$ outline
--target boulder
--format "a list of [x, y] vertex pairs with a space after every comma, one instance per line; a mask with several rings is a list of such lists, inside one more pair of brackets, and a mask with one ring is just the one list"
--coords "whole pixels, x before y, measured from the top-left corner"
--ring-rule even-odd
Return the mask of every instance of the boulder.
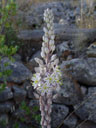
[[0, 92], [0, 102], [3, 102], [9, 100], [13, 98], [13, 93], [11, 89], [12, 88], [6, 87], [5, 90]]
[[68, 126], [70, 128], [76, 128], [76, 127], [78, 120], [76, 116], [74, 115], [71, 116], [67, 119], [64, 120], [64, 124]]
[[20, 103], [20, 102], [24, 101], [27, 95], [27, 91], [26, 93], [25, 89], [19, 87], [14, 85], [13, 87], [12, 85], [13, 92], [13, 96], [16, 103]]
[[94, 123], [90, 121], [86, 121], [86, 122], [80, 125], [80, 127], [77, 126], [77, 128], [96, 128], [96, 123]]
[[[63, 80], [63, 85], [61, 86], [59, 91], [57, 93], [56, 91], [54, 96], [53, 102], [57, 104], [59, 103], [59, 104], [74, 105], [80, 102], [83, 98], [83, 94], [82, 93], [79, 85], [71, 79], [67, 77], [66, 76]], [[58, 96], [55, 97], [56, 94]]]
[[30, 10], [28, 12], [26, 16], [26, 23], [31, 27], [35, 26], [39, 27], [37, 26], [42, 26], [43, 22], [43, 14], [45, 9], [48, 8], [52, 9], [52, 10], [54, 14], [55, 19], [54, 20], [55, 22], [59, 22], [60, 19], [65, 19], [66, 17], [66, 20], [68, 15], [69, 19], [70, 17], [71, 16], [66, 14], [70, 13], [71, 8], [72, 10], [70, 3], [69, 5], [68, 1], [65, 7], [65, 3], [63, 2], [58, 1], [60, 2], [51, 2], [43, 3], [35, 5], [32, 5]]
[[24, 88], [27, 92], [27, 97], [30, 99], [34, 99], [35, 98], [33, 93], [34, 91], [34, 89], [31, 83], [29, 82], [31, 81], [27, 81], [25, 82], [24, 82], [23, 86]]
[[96, 86], [96, 69], [95, 71], [96, 67], [96, 58], [85, 58], [87, 59], [83, 58], [85, 59], [81, 58], [83, 59], [75, 58], [77, 59], [73, 59], [68, 61], [63, 61], [61, 65], [61, 68], [64, 72], [64, 70], [69, 73], [69, 74], [73, 76], [73, 78], [77, 80], [79, 82], [85, 85], [92, 86]]
[[26, 63], [26, 67], [32, 71], [33, 72], [34, 72], [34, 68], [37, 67], [38, 67], [38, 65], [35, 60], [36, 56], [37, 58], [41, 58], [41, 51], [37, 51], [37, 52], [33, 54], [33, 55], [29, 61], [29, 62]]
[[[17, 61], [13, 62], [12, 62], [7, 58], [3, 58], [1, 61], [1, 66], [2, 70], [9, 69], [7, 70], [12, 70], [12, 73], [7, 79], [8, 82], [12, 82], [20, 84], [21, 83], [28, 79], [30, 79], [32, 77], [32, 73], [26, 68], [28, 67], [25, 67], [22, 63]], [[5, 63], [8, 62], [9, 64], [9, 66], [5, 67], [4, 68], [4, 63]], [[0, 81], [3, 81], [3, 78], [1, 78]]]
[[6, 102], [4, 103], [0, 103], [0, 113], [6, 113], [13, 112], [15, 109], [14, 104], [10, 102]]
[[74, 108], [76, 109], [75, 112], [80, 118], [81, 120], [85, 120], [86, 119], [96, 123], [96, 87], [91, 87], [88, 89], [88, 93], [84, 101], [83, 100], [83, 104], [82, 102], [80, 106], [80, 104], [75, 105]]
[[69, 111], [69, 110], [66, 106], [62, 105], [53, 104], [52, 109], [52, 127], [55, 128], [59, 126], [67, 115], [68, 115]]
[[95, 42], [91, 44], [88, 48], [86, 53], [88, 57], [92, 57], [96, 58], [96, 42]]
[[[63, 25], [61, 24], [56, 25], [58, 26], [54, 26], [54, 31], [56, 38], [55, 37], [56, 43], [56, 44], [60, 43], [64, 41], [72, 41], [74, 45], [74, 47], [77, 52], [80, 51], [85, 50], [85, 49], [88, 45], [89, 41], [90, 43], [90, 44], [94, 42], [95, 40], [96, 42], [96, 29], [79, 29], [75, 27]], [[41, 29], [37, 29], [35, 30], [23, 30], [19, 32], [18, 37], [19, 39], [23, 41], [27, 41], [27, 45], [29, 45], [29, 47], [31, 43], [31, 47], [32, 49], [32, 46], [36, 48], [39, 48], [40, 49], [42, 42], [42, 37], [44, 34], [43, 30]], [[28, 42], [29, 40], [29, 44]]]
[[70, 49], [67, 41], [65, 42], [64, 42], [60, 44], [57, 45], [56, 50], [58, 57], [65, 59], [67, 59], [67, 58], [71, 53], [71, 49]]

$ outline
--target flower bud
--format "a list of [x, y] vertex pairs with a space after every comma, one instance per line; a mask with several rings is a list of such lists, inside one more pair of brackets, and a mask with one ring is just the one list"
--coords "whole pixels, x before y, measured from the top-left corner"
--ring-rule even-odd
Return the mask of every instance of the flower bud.
[[41, 59], [37, 58], [35, 58], [35, 61], [39, 64], [43, 65], [43, 61]]
[[54, 62], [55, 65], [58, 65], [59, 61], [59, 59], [56, 59]]
[[49, 50], [46, 46], [45, 48], [45, 53], [48, 54], [49, 52]]
[[34, 69], [36, 73], [39, 73], [40, 72], [40, 68], [39, 67], [35, 67]]
[[53, 35], [51, 35], [51, 40], [54, 40], [55, 36]]
[[46, 29], [44, 26], [43, 31], [46, 33], [48, 33], [47, 27]]
[[42, 50], [41, 55], [42, 56], [40, 57], [45, 58], [45, 54]]
[[48, 124], [47, 128], [51, 128], [50, 124], [49, 126]]
[[51, 27], [49, 23], [47, 25], [48, 30], [49, 28], [50, 30], [50, 26]]
[[44, 120], [44, 126], [47, 126], [47, 122], [48, 121]]
[[49, 106], [45, 105], [45, 111], [48, 111], [48, 107]]
[[51, 45], [51, 50], [54, 51], [55, 49], [55, 45], [53, 45], [52, 47]]
[[54, 40], [50, 40], [49, 43], [50, 47], [52, 45], [54, 45]]
[[52, 54], [51, 61], [54, 61], [56, 58], [56, 54], [54, 54], [53, 56]]
[[48, 38], [44, 36], [43, 35], [43, 40], [44, 42], [48, 42]]

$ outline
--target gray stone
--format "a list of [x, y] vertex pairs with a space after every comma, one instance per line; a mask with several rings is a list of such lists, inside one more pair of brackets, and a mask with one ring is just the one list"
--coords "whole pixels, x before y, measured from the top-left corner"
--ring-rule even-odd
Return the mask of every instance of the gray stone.
[[81, 91], [79, 85], [77, 84], [71, 79], [67, 77], [64, 77], [63, 81], [63, 85], [61, 86], [59, 91], [57, 91], [59, 92], [54, 95], [57, 95], [56, 98], [53, 99], [53, 102], [63, 104], [69, 105], [73, 105], [79, 103], [82, 99], [83, 96]]
[[12, 57], [16, 60], [14, 61], [18, 61], [21, 62], [21, 56], [18, 54], [16, 54]]
[[[5, 62], [9, 62], [11, 64], [5, 68], [8, 69], [12, 70], [12, 72], [11, 76], [9, 76], [7, 80], [8, 82], [21, 83], [28, 79], [30, 79], [32, 77], [32, 73], [20, 62], [16, 61], [14, 62], [10, 62], [8, 58], [3, 58], [1, 62], [1, 66], [2, 70], [5, 69], [4, 64]], [[1, 81], [4, 79], [0, 79]]]
[[81, 125], [79, 126], [81, 127], [78, 127], [79, 125], [75, 128], [96, 128], [96, 123], [94, 123], [90, 121], [87, 121]]
[[37, 57], [37, 58], [41, 58], [41, 51], [37, 51], [35, 54], [34, 53], [32, 57], [27, 64], [28, 67], [30, 67], [30, 69], [33, 73], [34, 72], [34, 68], [37, 67], [38, 67], [38, 65], [34, 59]]
[[69, 111], [69, 110], [66, 106], [62, 105], [59, 105], [55, 104], [57, 105], [54, 104], [52, 108], [53, 112], [52, 110], [52, 127], [56, 128], [57, 127], [61, 124], [65, 117], [68, 115]]
[[6, 102], [4, 103], [0, 103], [0, 113], [6, 113], [13, 112], [15, 109], [14, 105], [12, 104], [14, 103]]
[[28, 98], [33, 99], [35, 98], [33, 93], [34, 91], [34, 89], [32, 85], [29, 81], [26, 81], [23, 85], [24, 89], [28, 92], [27, 93]]
[[38, 106], [39, 108], [39, 101], [37, 100], [31, 100], [28, 106], [31, 108], [35, 106]]
[[91, 87], [88, 89], [88, 93], [85, 99], [85, 101], [82, 101], [84, 102], [80, 104], [82, 105], [79, 104], [73, 107], [78, 110], [75, 111], [75, 112], [80, 118], [80, 119], [84, 120], [87, 119], [96, 123], [96, 87]]
[[13, 93], [9, 87], [6, 87], [5, 90], [0, 92], [0, 102], [3, 102], [9, 100], [13, 98]]
[[26, 90], [17, 86], [13, 86], [12, 88], [14, 93], [13, 92], [14, 97], [14, 101], [15, 99], [16, 103], [19, 103], [25, 100], [26, 96], [27, 96], [27, 92], [25, 91]]
[[77, 122], [78, 120], [76, 116], [74, 115], [71, 116], [67, 119], [64, 120], [64, 124], [68, 126], [70, 128], [76, 128]]
[[96, 59], [96, 46], [94, 42], [93, 44], [91, 44], [88, 48], [86, 53], [88, 57], [95, 57]]
[[96, 85], [96, 70], [93, 69], [96, 69], [96, 58], [85, 58], [87, 59], [83, 58], [85, 59], [74, 59], [67, 61], [63, 61], [62, 65], [61, 63], [61, 68], [64, 72], [64, 68], [70, 75], [72, 75], [74, 79], [75, 79], [79, 82], [85, 85], [93, 86]]
[[12, 115], [14, 118], [19, 119], [23, 117], [25, 117], [26, 113], [25, 115], [25, 110], [21, 109], [17, 109]]
[[47, 8], [51, 8], [54, 14], [55, 20], [53, 21], [58, 22], [59, 22], [59, 19], [64, 18], [65, 20], [65, 10], [66, 8], [63, 2], [50, 2], [52, 3], [48, 2], [47, 1], [47, 5], [46, 3], [39, 4], [34, 6], [33, 4], [31, 7], [31, 8], [27, 14], [26, 19], [26, 21], [29, 26], [33, 26], [34, 24], [40, 26], [42, 25], [43, 21], [43, 14], [45, 9]]
[[63, 58], [64, 59], [65, 59], [69, 56], [71, 51], [70, 50], [69, 45], [68, 47], [68, 42], [67, 41], [62, 43], [58, 45], [57, 45], [56, 49], [57, 53], [58, 56]]
[[[91, 43], [94, 41], [92, 40], [96, 41], [96, 36], [95, 38], [96, 33], [96, 29], [79, 29], [73, 26], [68, 26], [60, 24], [58, 24], [58, 27], [54, 27], [54, 32], [56, 39], [55, 37], [56, 44], [62, 43], [64, 41], [70, 41], [70, 42], [72, 41], [74, 45], [75, 50], [77, 53], [81, 51], [85, 50], [88, 45], [89, 41]], [[40, 49], [42, 42], [42, 37], [44, 34], [43, 29], [39, 29], [33, 30], [29, 29], [31, 30], [23, 30], [19, 32], [18, 37], [18, 38], [24, 42], [24, 41], [28, 43], [26, 44], [30, 47], [28, 48], [31, 49], [34, 47], [38, 49]]]

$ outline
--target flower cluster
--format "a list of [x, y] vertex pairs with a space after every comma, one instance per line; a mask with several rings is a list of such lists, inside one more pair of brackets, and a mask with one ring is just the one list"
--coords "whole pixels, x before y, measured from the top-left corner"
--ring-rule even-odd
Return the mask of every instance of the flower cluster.
[[54, 26], [53, 22], [54, 18], [52, 11], [53, 10], [48, 9], [46, 11], [45, 9], [44, 16], [44, 20], [46, 23], [46, 27], [44, 27], [44, 33], [45, 33], [43, 37], [43, 41], [41, 51], [41, 57], [43, 58], [42, 60], [38, 58], [35, 58], [35, 60], [39, 65], [40, 66], [35, 68], [36, 73], [33, 75], [32, 79], [34, 88], [38, 89], [41, 93], [43, 96], [43, 94], [52, 92], [52, 90], [57, 89], [60, 87], [61, 83], [60, 81], [61, 77], [61, 73], [58, 65], [59, 61], [56, 56], [57, 55], [52, 53], [55, 51], [55, 47], [54, 40], [55, 38], [53, 26], [54, 28]]

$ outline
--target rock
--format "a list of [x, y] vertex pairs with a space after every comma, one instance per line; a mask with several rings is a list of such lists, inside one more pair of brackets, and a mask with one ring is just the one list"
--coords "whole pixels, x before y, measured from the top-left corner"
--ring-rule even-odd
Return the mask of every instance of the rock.
[[[43, 22], [43, 14], [45, 9], [48, 8], [52, 9], [52, 10], [54, 14], [55, 20], [53, 21], [58, 22], [60, 21], [58, 20], [62, 18], [65, 19], [65, 10], [67, 13], [66, 8], [66, 7], [64, 3], [65, 2], [59, 2], [61, 1], [57, 2], [50, 2], [52, 3], [49, 2], [40, 4], [33, 6], [32, 4], [31, 10], [29, 10], [28, 14], [27, 12], [26, 20], [27, 24], [32, 27], [32, 26], [36, 25], [34, 26], [42, 26]], [[70, 6], [69, 7], [70, 9]]]
[[[54, 29], [56, 44], [58, 44], [64, 41], [72, 41], [74, 45], [75, 51], [77, 52], [85, 50], [88, 45], [89, 41], [90, 43], [90, 44], [94, 42], [92, 41], [96, 41], [96, 36], [95, 38], [96, 33], [96, 29], [79, 29], [73, 26], [68, 26], [60, 24], [58, 24], [58, 27], [54, 27]], [[40, 49], [42, 42], [42, 37], [44, 34], [43, 29], [38, 29], [34, 30], [23, 30], [19, 32], [18, 37], [18, 38], [24, 42], [25, 41], [27, 41], [27, 45], [29, 45], [30, 46], [30, 42], [31, 42], [31, 47], [28, 48], [32, 48], [30, 49], [34, 48], [32, 47]]]
[[26, 81], [23, 85], [24, 89], [28, 92], [27, 93], [28, 98], [33, 99], [35, 98], [33, 93], [34, 91], [32, 84], [28, 81]]
[[62, 68], [64, 72], [64, 66], [65, 68], [65, 69], [69, 74], [73, 76], [73, 78], [77, 80], [79, 82], [85, 85], [94, 86], [96, 85], [96, 77], [95, 73], [96, 75], [96, 70], [93, 69], [96, 69], [96, 58], [85, 58], [87, 59], [83, 58], [85, 59], [74, 59], [67, 61], [63, 61], [63, 63], [61, 65], [61, 70]]
[[94, 123], [90, 121], [87, 121], [84, 123], [79, 127], [76, 128], [96, 128], [96, 123]]
[[[85, 99], [85, 103], [84, 100], [82, 105], [81, 103], [81, 106], [80, 104], [75, 106], [74, 107], [74, 108], [78, 110], [76, 110], [75, 113], [81, 118], [79, 119], [83, 120], [87, 119], [96, 123], [96, 87], [91, 87], [88, 89], [88, 93]], [[77, 108], [78, 106], [79, 108], [78, 109]], [[80, 105], [80, 108], [79, 106]]]
[[9, 100], [13, 98], [13, 93], [9, 87], [6, 87], [4, 91], [0, 92], [0, 102], [3, 102]]
[[68, 42], [67, 41], [62, 43], [58, 45], [57, 45], [56, 49], [57, 53], [58, 56], [63, 58], [64, 59], [65, 59], [69, 56], [71, 52], [68, 45]]
[[12, 116], [17, 119], [24, 118], [26, 114], [25, 115], [25, 110], [21, 109], [17, 109], [15, 112], [13, 112]]
[[14, 99], [16, 103], [20, 103], [20, 102], [24, 101], [27, 95], [27, 91], [26, 93], [25, 89], [19, 87], [14, 85], [12, 88], [14, 93], [13, 92]]
[[96, 42], [92, 44], [88, 47], [88, 48], [86, 53], [88, 57], [95, 57], [96, 59]]
[[62, 105], [58, 105], [56, 104], [55, 106], [55, 103], [52, 107], [52, 127], [56, 128], [57, 127], [61, 124], [65, 117], [68, 115], [69, 111], [69, 110], [66, 106]]
[[79, 85], [72, 80], [71, 78], [65, 77], [64, 76], [63, 83], [63, 84], [60, 88], [59, 92], [55, 94], [58, 96], [57, 97], [53, 99], [53, 102], [57, 103], [55, 104], [61, 103], [59, 104], [73, 105], [79, 103], [82, 99], [83, 96], [81, 91]]
[[16, 60], [14, 61], [18, 61], [21, 62], [21, 56], [18, 54], [16, 54], [12, 57]]
[[0, 113], [6, 113], [13, 112], [15, 109], [14, 105], [12, 104], [14, 103], [6, 102], [4, 103], [0, 103]]
[[35, 57], [41, 58], [41, 51], [37, 51], [32, 57], [26, 65], [28, 68], [29, 69], [33, 72], [34, 72], [34, 68], [37, 67], [38, 67], [38, 65], [34, 59], [37, 58]]
[[0, 125], [7, 125], [9, 121], [8, 116], [7, 114], [3, 114], [1, 115], [0, 116]]
[[[7, 79], [8, 82], [12, 82], [20, 84], [21, 83], [28, 79], [30, 79], [32, 77], [32, 73], [20, 62], [17, 61], [13, 62], [9, 61], [9, 59], [7, 58], [3, 58], [1, 61], [1, 67], [3, 71], [3, 69], [6, 70], [4, 69], [12, 70], [12, 73]], [[4, 66], [4, 62], [5, 63], [8, 62], [11, 64], [5, 68]], [[3, 79], [0, 79], [1, 82]]]
[[67, 119], [64, 120], [64, 124], [68, 126], [70, 128], [76, 128], [77, 122], [78, 121], [76, 116], [74, 115], [71, 116]]
[[35, 100], [31, 100], [28, 106], [31, 108], [37, 106], [35, 107], [39, 107], [39, 101]]

